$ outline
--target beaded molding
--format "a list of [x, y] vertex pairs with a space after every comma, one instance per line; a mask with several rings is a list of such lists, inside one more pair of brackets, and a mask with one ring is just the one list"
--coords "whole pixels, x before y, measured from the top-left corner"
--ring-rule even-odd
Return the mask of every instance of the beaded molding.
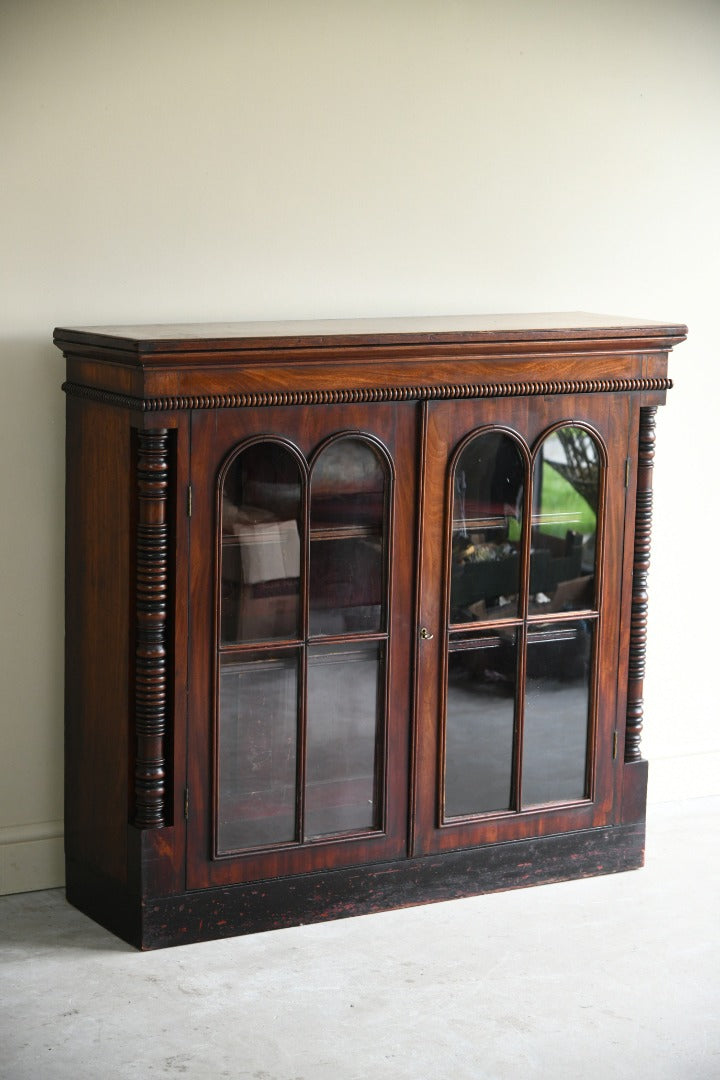
[[124, 395], [71, 382], [64, 383], [62, 389], [69, 395], [142, 412], [166, 412], [182, 410], [214, 409], [296, 405], [316, 405], [370, 402], [563, 395], [655, 391], [665, 391], [672, 388], [672, 380], [665, 378], [630, 378], [618, 379], [500, 383], [425, 385], [420, 386], [296, 391], [272, 391], [206, 395], [141, 398]]

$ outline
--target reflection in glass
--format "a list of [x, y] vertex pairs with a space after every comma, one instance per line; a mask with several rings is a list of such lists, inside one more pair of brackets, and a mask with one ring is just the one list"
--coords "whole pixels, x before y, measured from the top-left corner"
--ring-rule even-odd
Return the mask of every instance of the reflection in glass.
[[520, 568], [519, 547], [521, 532], [525, 468], [518, 444], [504, 432], [491, 431], [476, 436], [461, 453], [454, 470], [451, 596], [451, 623], [456, 624], [515, 616], [517, 612]]
[[319, 635], [363, 631], [381, 631], [384, 625], [383, 590], [385, 499], [385, 470], [377, 451], [362, 439], [347, 437], [332, 443], [321, 452], [313, 468], [311, 482], [310, 615], [310, 634]]
[[555, 431], [543, 441], [537, 456], [534, 471], [533, 519], [530, 590], [532, 613], [584, 610], [594, 607], [594, 587], [600, 460], [595, 439], [584, 429], [568, 425]]
[[298, 676], [297, 653], [293, 650], [263, 655], [246, 653], [242, 660], [228, 655], [221, 657], [218, 741], [219, 783], [217, 825], [217, 847], [219, 853], [262, 845], [292, 841], [295, 837]]
[[511, 808], [517, 655], [516, 630], [506, 630], [499, 632], [490, 631], [460, 639], [452, 636], [450, 644], [447, 698], [445, 787], [444, 818], [506, 810]]
[[305, 833], [308, 838], [374, 829], [379, 825], [380, 795], [378, 789], [378, 735], [383, 707], [379, 691], [383, 652], [381, 644], [373, 644], [311, 647], [308, 652], [307, 697], [308, 704], [305, 815]]
[[594, 620], [532, 625], [528, 637], [522, 780], [522, 808], [544, 803], [586, 798], [586, 767], [588, 748], [588, 727]]
[[288, 449], [270, 441], [253, 445], [238, 455], [227, 472], [222, 491], [222, 588], [221, 631], [223, 643], [291, 638], [299, 635], [299, 585], [301, 558], [300, 534], [301, 492], [301, 472], [297, 461]]

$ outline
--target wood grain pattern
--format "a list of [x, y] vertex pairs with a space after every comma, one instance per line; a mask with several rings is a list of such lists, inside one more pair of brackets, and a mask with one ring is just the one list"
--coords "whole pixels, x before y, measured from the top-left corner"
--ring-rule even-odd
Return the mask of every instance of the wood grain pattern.
[[65, 844], [67, 855], [82, 856], [88, 865], [122, 883], [127, 875], [127, 824], [129, 811], [128, 749], [130, 744], [130, 679], [132, 524], [133, 493], [131, 474], [130, 426], [125, 415], [117, 410], [67, 398], [65, 688]]

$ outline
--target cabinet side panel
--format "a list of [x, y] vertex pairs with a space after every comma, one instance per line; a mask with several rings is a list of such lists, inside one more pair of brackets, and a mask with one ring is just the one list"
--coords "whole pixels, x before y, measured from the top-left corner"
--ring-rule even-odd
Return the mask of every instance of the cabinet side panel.
[[126, 881], [126, 831], [128, 811], [128, 758], [129, 594], [131, 507], [131, 458], [129, 421], [125, 413], [97, 404], [67, 399], [66, 552], [66, 648], [65, 843], [67, 856], [118, 881]]

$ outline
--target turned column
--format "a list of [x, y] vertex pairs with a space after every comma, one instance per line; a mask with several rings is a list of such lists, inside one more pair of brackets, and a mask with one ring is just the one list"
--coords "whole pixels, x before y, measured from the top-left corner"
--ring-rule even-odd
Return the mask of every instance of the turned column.
[[166, 754], [165, 745], [168, 693], [167, 642], [168, 580], [168, 460], [169, 434], [167, 428], [137, 432], [137, 490], [135, 613], [135, 680], [134, 709], [136, 752], [134, 767], [135, 810], [134, 823], [138, 828], [158, 828], [165, 825], [166, 778]]
[[653, 493], [652, 486], [655, 449], [655, 430], [656, 406], [640, 409], [640, 420], [632, 594], [625, 746], [624, 761], [629, 762], [639, 761], [642, 755], [640, 747], [643, 722], [643, 684], [645, 672], [648, 602], [647, 581], [650, 562]]

